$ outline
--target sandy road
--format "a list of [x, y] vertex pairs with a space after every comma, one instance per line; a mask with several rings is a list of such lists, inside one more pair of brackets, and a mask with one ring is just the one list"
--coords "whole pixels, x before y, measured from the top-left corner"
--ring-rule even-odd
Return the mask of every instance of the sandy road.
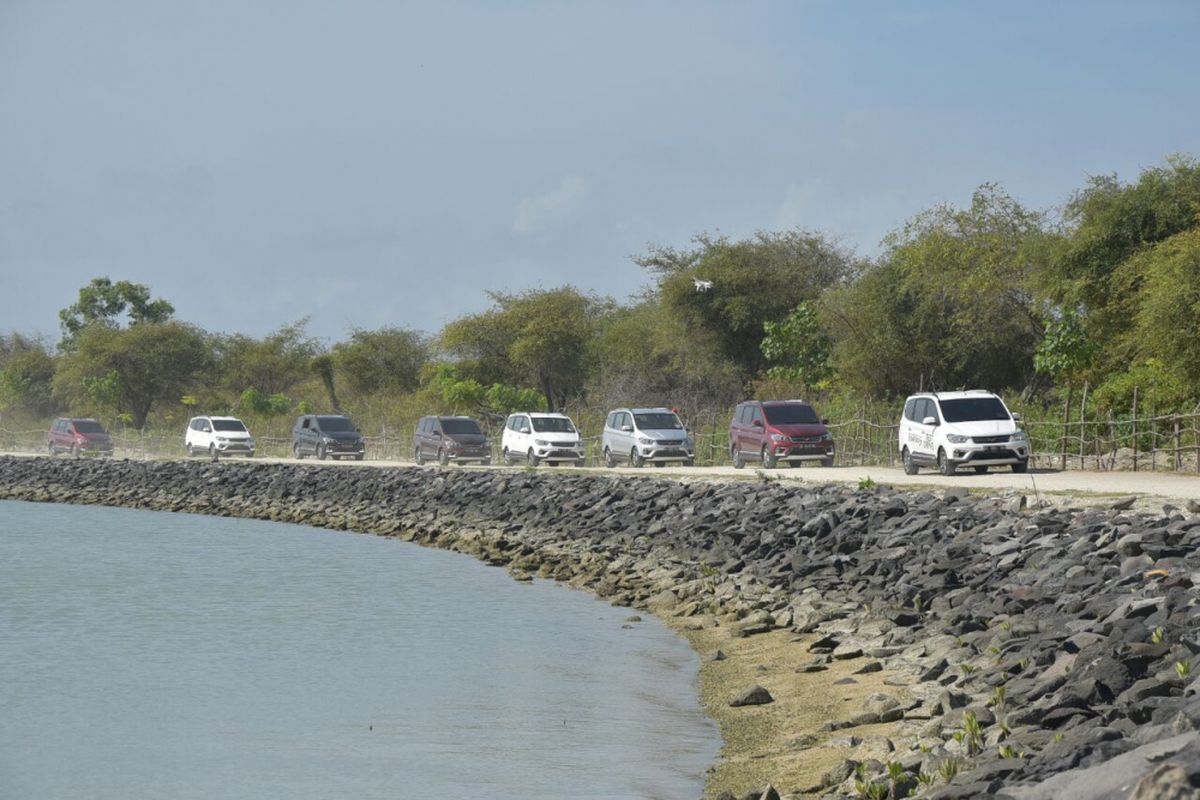
[[[856, 484], [868, 478], [878, 484], [900, 487], [947, 488], [964, 487], [975, 491], [1026, 494], [1031, 500], [1038, 496], [1090, 498], [1094, 501], [1108, 497], [1140, 495], [1138, 507], [1145, 508], [1170, 502], [1183, 507], [1187, 500], [1200, 501], [1200, 474], [1159, 471], [1121, 471], [1103, 472], [1072, 470], [1033, 470], [1025, 474], [1015, 474], [1001, 467], [982, 475], [966, 471], [947, 478], [929, 469], [914, 476], [908, 476], [899, 468], [868, 466], [817, 467], [809, 466], [763, 470], [750, 465], [740, 471], [730, 466], [708, 467], [685, 467], [679, 466], [607, 469], [602, 467], [583, 468], [587, 473], [691, 478], [756, 479], [764, 476], [774, 479], [812, 483], [842, 482]], [[302, 464], [351, 468], [390, 468], [415, 466], [412, 462], [371, 460], [361, 461], [318, 461], [308, 458]], [[476, 469], [521, 470], [529, 467], [440, 466], [427, 464], [424, 469]], [[301, 463], [291, 458], [263, 457], [252, 460], [267, 463]], [[540, 471], [578, 471], [575, 467], [543, 465], [535, 468]], [[33, 453], [14, 454], [27, 456], [42, 455]]]

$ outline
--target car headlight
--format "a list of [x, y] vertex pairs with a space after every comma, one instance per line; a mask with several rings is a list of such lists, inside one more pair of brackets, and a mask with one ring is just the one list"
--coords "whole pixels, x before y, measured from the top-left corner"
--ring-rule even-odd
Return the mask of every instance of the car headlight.
[[947, 441], [954, 444], [961, 444], [970, 441], [970, 437], [964, 435], [954, 434], [947, 434]]
[[638, 437], [637, 440], [639, 444], [646, 445], [651, 445], [655, 444], [655, 440], [651, 438], [643, 437]]
[[223, 436], [218, 436], [217, 435], [216, 440], [223, 443], [228, 442], [228, 438]]
[[549, 445], [549, 441], [545, 440], [538, 439], [534, 442], [536, 446], [544, 447]]
[[783, 435], [778, 433], [770, 433], [770, 439], [777, 442], [787, 441], [789, 437]]
[[819, 438], [819, 441], [832, 441], [833, 439], [832, 434], [828, 432], [822, 433]]
[[682, 443], [684, 448], [691, 448], [693, 445], [693, 440], [689, 437], [685, 437]]
[[1012, 442], [1020, 443], [1024, 443], [1028, 441], [1028, 438], [1026, 432], [1022, 430], [1019, 430], [1010, 437]]

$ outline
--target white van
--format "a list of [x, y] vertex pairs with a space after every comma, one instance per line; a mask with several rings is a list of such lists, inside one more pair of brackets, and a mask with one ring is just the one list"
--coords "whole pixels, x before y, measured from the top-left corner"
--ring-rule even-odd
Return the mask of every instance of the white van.
[[694, 443], [676, 414], [667, 408], [625, 408], [614, 410], [608, 414], [602, 437], [602, 449], [605, 465], [610, 468], [625, 460], [635, 467], [640, 467], [647, 463], [664, 464], [670, 462], [679, 462], [686, 466], [694, 465], [695, 456]]
[[507, 419], [502, 437], [502, 460], [507, 465], [512, 465], [517, 458], [535, 467], [541, 462], [556, 463], [570, 462], [578, 466], [585, 466], [585, 450], [580, 436], [572, 420], [563, 414], [525, 412], [511, 414]]
[[1013, 472], [1026, 472], [1031, 447], [1026, 433], [1018, 428], [1019, 415], [1012, 414], [997, 395], [983, 389], [955, 392], [923, 393], [910, 396], [906, 401], [899, 429], [899, 446], [905, 474], [915, 475], [921, 466], [936, 467], [942, 475], [953, 475], [959, 466], [972, 467], [978, 473], [986, 473], [991, 466], [1010, 466]]

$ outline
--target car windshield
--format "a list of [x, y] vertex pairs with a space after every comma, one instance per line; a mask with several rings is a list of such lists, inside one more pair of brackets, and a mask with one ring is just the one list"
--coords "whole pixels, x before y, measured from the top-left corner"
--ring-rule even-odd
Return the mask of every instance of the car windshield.
[[764, 405], [767, 421], [773, 425], [808, 424], [819, 424], [819, 420], [812, 407], [801, 403], [790, 403], [782, 405]]
[[239, 420], [227, 419], [212, 419], [213, 429], [220, 431], [225, 431], [244, 432], [247, 430], [245, 425]]
[[101, 424], [92, 420], [76, 420], [73, 424], [76, 432], [81, 433], [94, 433], [101, 434], [106, 432]]
[[327, 432], [354, 432], [355, 429], [350, 419], [340, 416], [323, 416], [318, 418], [319, 426], [322, 431]]
[[533, 417], [532, 422], [533, 430], [539, 432], [549, 432], [572, 433], [576, 431], [570, 420], [564, 417]]
[[679, 430], [683, 427], [679, 420], [674, 414], [658, 412], [659, 413], [639, 413], [633, 414], [637, 427], [642, 430]]
[[974, 421], [999, 420], [1009, 420], [1011, 417], [1001, 401], [995, 397], [979, 397], [948, 400], [941, 400], [940, 404], [945, 421], [951, 423]]
[[452, 435], [477, 434], [482, 434], [481, 430], [476, 422], [471, 419], [442, 419], [441, 423], [443, 431], [447, 434]]

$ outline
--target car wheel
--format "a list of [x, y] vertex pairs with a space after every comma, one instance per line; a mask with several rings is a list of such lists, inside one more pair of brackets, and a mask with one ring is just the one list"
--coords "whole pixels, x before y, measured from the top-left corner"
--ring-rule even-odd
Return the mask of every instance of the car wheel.
[[513, 466], [513, 461], [511, 455], [508, 449], [504, 448], [502, 451], [502, 463], [506, 466]]
[[359, 461], [363, 461], [365, 457], [365, 453], [359, 453], [354, 456], [354, 460]]
[[414, 449], [414, 460], [417, 465], [425, 465], [425, 459], [421, 448], [419, 446]]
[[492, 458], [486, 458], [480, 461], [480, 466], [491, 466], [492, 462]]
[[1029, 460], [1025, 459], [1013, 464], [1011, 468], [1013, 473], [1023, 473], [1027, 472], [1028, 466], [1028, 461]]
[[834, 466], [834, 457], [826, 457], [821, 460], [821, 466], [829, 468]]
[[976, 474], [985, 474], [989, 471], [987, 466], [975, 466], [974, 470]]
[[54, 457], [58, 453], [52, 441], [47, 443], [48, 456]]
[[577, 459], [575, 462], [575, 466], [578, 468], [582, 468], [586, 466], [586, 459]]
[[741, 469], [745, 467], [745, 461], [739, 448], [734, 447], [731, 451], [731, 457], [732, 463], [735, 469]]
[[906, 446], [902, 451], [902, 461], [904, 473], [907, 475], [916, 475], [920, 469], [913, 460], [909, 450]]
[[316, 458], [319, 460], [325, 460], [327, 456], [327, 451], [325, 443], [318, 443], [316, 450]]
[[539, 465], [541, 461], [532, 448], [529, 448], [527, 455], [527, 460], [529, 465], [535, 467]]
[[683, 466], [688, 467], [695, 467], [695, 459], [687, 459], [682, 462]]
[[944, 449], [939, 448], [937, 459], [938, 467], [940, 474], [947, 476], [951, 476], [955, 474], [956, 466], [947, 456]]
[[219, 451], [216, 449], [214, 444], [210, 444], [208, 449], [208, 453], [211, 460], [215, 462], [219, 460]]
[[442, 466], [446, 466], [450, 463], [447, 451], [443, 448], [439, 448], [437, 455], [438, 461]]
[[294, 457], [298, 460], [302, 460], [304, 456], [300, 446], [299, 442], [294, 442], [293, 447], [293, 453]]
[[70, 452], [73, 458], [79, 458], [81, 453], [79, 444], [77, 443], [72, 445]]
[[603, 454], [603, 462], [605, 467], [610, 469], [616, 467], [616, 462], [609, 448], [605, 447]]
[[762, 466], [766, 469], [775, 469], [778, 463], [774, 453], [769, 447], [764, 446], [761, 452], [761, 460]]
[[645, 464], [644, 460], [638, 452], [636, 448], [632, 448], [630, 456], [630, 462], [633, 467], [640, 468]]

